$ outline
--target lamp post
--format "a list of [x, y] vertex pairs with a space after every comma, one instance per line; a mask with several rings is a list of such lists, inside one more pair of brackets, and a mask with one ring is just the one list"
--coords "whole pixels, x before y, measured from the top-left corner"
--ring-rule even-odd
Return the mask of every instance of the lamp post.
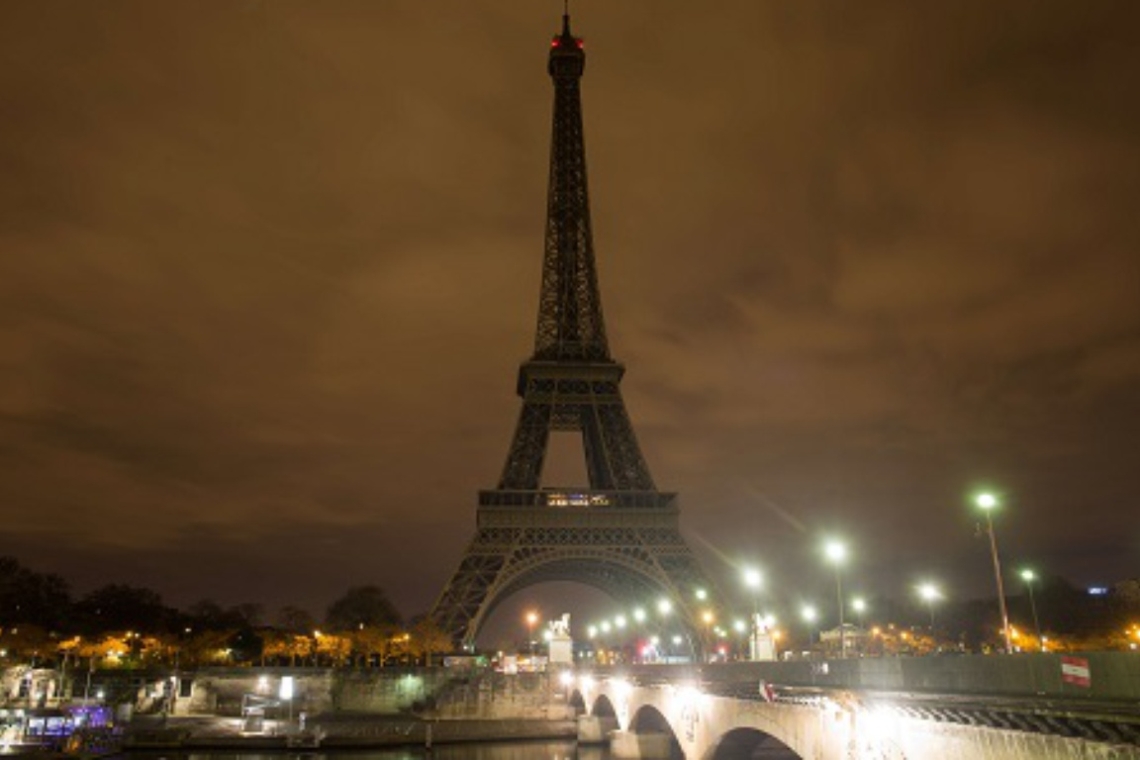
[[818, 616], [816, 608], [812, 605], [804, 605], [801, 610], [801, 615], [804, 621], [808, 624], [809, 640], [809, 650], [811, 645], [813, 642], [813, 628]]
[[829, 540], [825, 546], [825, 553], [829, 561], [834, 565], [836, 582], [839, 629], [840, 657], [846, 657], [846, 646], [844, 620], [844, 605], [842, 592], [840, 568], [847, 556], [846, 546], [842, 542], [835, 540]]
[[525, 620], [527, 625], [528, 635], [528, 647], [532, 658], [534, 654], [534, 646], [533, 631], [538, 619], [538, 614], [534, 611], [528, 611], [525, 616]]
[[851, 601], [851, 606], [859, 622], [859, 639], [857, 640], [856, 647], [858, 651], [862, 651], [865, 647], [866, 637], [866, 629], [861, 627], [866, 624], [864, 615], [867, 609], [866, 603], [863, 597], [854, 597]]
[[932, 583], [922, 583], [918, 589], [921, 597], [927, 604], [930, 616], [930, 627], [932, 638], [934, 631], [934, 602], [941, 599], [941, 594], [938, 588]]
[[1041, 631], [1037, 610], [1035, 603], [1033, 591], [1033, 582], [1036, 578], [1035, 573], [1029, 568], [1021, 570], [1020, 575], [1025, 584], [1028, 594], [1035, 628], [1035, 632], [1040, 650], [1045, 652], [1045, 646]]
[[976, 505], [982, 509], [986, 517], [987, 525], [996, 584], [1003, 631], [1007, 654], [1011, 654], [1013, 650], [1007, 609], [1006, 604], [996, 537], [992, 521], [991, 512], [998, 504], [996, 497], [989, 493], [982, 493], [976, 497]]
[[752, 606], [749, 647], [750, 660], [757, 661], [759, 654], [759, 638], [761, 634], [761, 625], [758, 607], [758, 594], [763, 582], [763, 578], [760, 572], [754, 568], [744, 570], [743, 578], [745, 585], [751, 590]]

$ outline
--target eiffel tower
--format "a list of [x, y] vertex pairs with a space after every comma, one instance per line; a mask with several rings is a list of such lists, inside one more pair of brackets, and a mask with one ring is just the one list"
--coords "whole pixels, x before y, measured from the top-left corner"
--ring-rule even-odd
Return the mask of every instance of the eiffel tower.
[[[696, 560], [679, 531], [676, 494], [657, 490], [639, 446], [619, 389], [625, 368], [611, 358], [605, 332], [592, 243], [580, 96], [585, 57], [582, 40], [572, 36], [567, 13], [561, 34], [552, 39], [548, 63], [555, 93], [544, 258], [534, 355], [520, 366], [516, 389], [524, 402], [497, 489], [480, 491], [476, 533], [457, 569], [437, 600], [431, 618], [469, 649], [482, 625], [499, 602], [524, 587], [545, 581], [568, 580], [598, 588], [623, 605], [648, 604], [664, 596], [689, 628], [697, 628], [696, 595], [709, 586]], [[566, 489], [539, 486], [551, 430], [580, 432], [590, 487]]]

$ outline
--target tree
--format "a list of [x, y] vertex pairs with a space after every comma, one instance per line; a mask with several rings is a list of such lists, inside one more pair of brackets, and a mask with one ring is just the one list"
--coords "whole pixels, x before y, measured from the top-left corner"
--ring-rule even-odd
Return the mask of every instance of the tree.
[[394, 625], [384, 625], [382, 626], [361, 626], [347, 634], [351, 640], [353, 655], [360, 665], [366, 665], [373, 655], [377, 655], [378, 664], [383, 665], [385, 659], [393, 652], [393, 642], [400, 634], [399, 628]]
[[288, 605], [281, 608], [278, 614], [278, 627], [283, 630], [297, 635], [309, 635], [316, 627], [315, 620], [309, 612], [297, 606]]
[[108, 584], [87, 594], [75, 605], [82, 627], [86, 632], [95, 633], [112, 630], [123, 630], [157, 632], [165, 629], [175, 613], [164, 605], [159, 594], [153, 590], [122, 584]]
[[432, 667], [432, 655], [438, 653], [444, 653], [452, 650], [452, 642], [450, 636], [445, 632], [430, 618], [424, 617], [412, 627], [409, 648], [413, 656], [418, 658], [422, 657], [427, 667]]
[[399, 614], [382, 589], [372, 585], [349, 588], [345, 594], [328, 608], [326, 615], [326, 624], [332, 631], [343, 631], [358, 630], [362, 627], [374, 626], [399, 625], [400, 621]]
[[4, 556], [0, 558], [0, 626], [9, 626], [24, 623], [35, 625], [50, 630], [58, 629], [65, 621], [71, 610], [70, 592], [67, 583], [57, 575], [36, 573], [22, 566], [15, 558]]
[[248, 626], [242, 626], [226, 641], [226, 647], [230, 652], [229, 656], [232, 661], [240, 663], [252, 663], [261, 658], [264, 644], [262, 639], [258, 633]]
[[11, 660], [32, 663], [42, 663], [46, 660], [54, 659], [57, 651], [56, 643], [48, 633], [40, 627], [32, 624], [23, 624], [0, 629], [0, 648], [4, 649]]
[[187, 624], [195, 630], [221, 630], [243, 628], [255, 628], [259, 623], [262, 612], [261, 605], [253, 603], [244, 603], [228, 608], [224, 608], [215, 601], [208, 599], [204, 599], [197, 602], [188, 609], [186, 614]]
[[315, 645], [314, 656], [315, 664], [319, 663], [322, 659], [334, 666], [342, 666], [351, 654], [352, 642], [348, 636], [316, 632], [314, 644]]

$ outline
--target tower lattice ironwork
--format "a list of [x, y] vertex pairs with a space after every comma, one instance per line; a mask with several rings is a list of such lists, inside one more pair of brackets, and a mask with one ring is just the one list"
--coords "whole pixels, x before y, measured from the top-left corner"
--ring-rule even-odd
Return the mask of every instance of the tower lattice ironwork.
[[[676, 494], [657, 490], [639, 446], [619, 388], [625, 367], [611, 358], [605, 331], [592, 242], [580, 93], [585, 57], [582, 41], [571, 34], [568, 14], [563, 16], [562, 33], [552, 39], [548, 65], [555, 92], [544, 258], [534, 355], [520, 366], [516, 390], [524, 402], [497, 489], [480, 491], [476, 533], [460, 564], [436, 602], [431, 616], [457, 640], [469, 646], [496, 604], [521, 588], [544, 581], [571, 580], [598, 588], [626, 605], [664, 596], [672, 600], [676, 612], [691, 625], [696, 619], [694, 592], [708, 585], [696, 560], [679, 531]], [[589, 487], [567, 489], [541, 487], [541, 477], [551, 431], [573, 431], [581, 433]]]

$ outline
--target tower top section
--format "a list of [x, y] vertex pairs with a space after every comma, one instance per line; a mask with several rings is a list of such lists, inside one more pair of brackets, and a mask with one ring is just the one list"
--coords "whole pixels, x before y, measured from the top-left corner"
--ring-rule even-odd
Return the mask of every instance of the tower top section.
[[565, 77], [578, 78], [582, 76], [585, 61], [584, 44], [582, 39], [574, 37], [570, 29], [570, 16], [564, 13], [562, 33], [552, 38], [548, 67], [548, 71], [552, 77], [558, 78]]
[[[544, 259], [534, 360], [548, 362], [613, 362], [609, 355], [598, 287], [591, 228], [580, 90], [585, 58], [582, 40], [571, 34], [569, 14], [563, 16], [562, 33], [553, 37], [547, 66], [554, 86], [553, 122]], [[520, 376], [520, 388], [526, 383]]]

